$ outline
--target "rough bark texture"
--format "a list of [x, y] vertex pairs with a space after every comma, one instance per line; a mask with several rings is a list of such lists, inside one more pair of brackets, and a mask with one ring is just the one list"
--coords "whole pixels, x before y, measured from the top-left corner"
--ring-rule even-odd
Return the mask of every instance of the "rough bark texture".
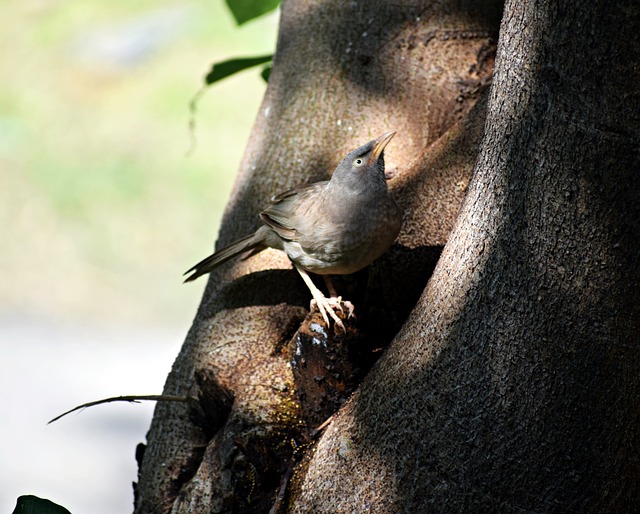
[[[325, 178], [347, 151], [393, 128], [399, 133], [385, 152], [391, 190], [406, 211], [404, 227], [397, 245], [367, 273], [339, 286], [354, 290], [359, 323], [349, 323], [347, 336], [318, 332], [315, 317], [306, 318], [309, 294], [283, 254], [269, 250], [249, 259], [227, 264], [211, 276], [200, 308], [166, 384], [164, 393], [193, 396], [203, 406], [195, 411], [186, 404], [158, 404], [148, 436], [148, 446], [141, 459], [139, 483], [136, 492], [136, 512], [267, 512], [273, 505], [285, 510], [291, 488], [288, 482], [293, 466], [310, 447], [310, 427], [345, 400], [357, 381], [402, 324], [421, 293], [455, 219], [468, 182], [482, 132], [486, 102], [477, 102], [492, 75], [493, 49], [500, 16], [500, 2], [444, 1], [391, 1], [345, 2], [341, 0], [301, 1], [284, 0], [274, 70], [245, 155], [220, 234], [219, 245], [227, 244], [258, 227], [256, 214], [272, 194], [299, 184]], [[328, 375], [317, 377], [319, 367], [298, 359], [308, 337], [337, 347], [331, 355], [367, 354], [354, 365], [340, 366], [341, 357], [322, 365]], [[334, 393], [312, 386], [316, 382], [333, 383]], [[309, 395], [326, 394], [324, 399], [310, 401]], [[312, 379], [299, 374], [314, 369]], [[304, 357], [315, 361], [318, 355], [312, 352]], [[362, 343], [354, 353], [354, 340]]]
[[293, 512], [631, 512], [640, 506], [640, 203], [640, 8], [636, 1], [553, 2], [512, 0], [505, 6], [484, 142], [476, 171], [455, 228], [426, 289], [401, 332], [321, 438], [293, 499]]

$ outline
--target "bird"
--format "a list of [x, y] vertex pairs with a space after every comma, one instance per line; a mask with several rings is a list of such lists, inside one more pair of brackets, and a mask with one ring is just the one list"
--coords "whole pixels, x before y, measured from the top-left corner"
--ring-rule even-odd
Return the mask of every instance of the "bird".
[[[354, 313], [354, 305], [338, 296], [329, 275], [344, 275], [354, 273], [366, 267], [383, 254], [394, 243], [402, 224], [403, 212], [388, 190], [385, 175], [384, 150], [397, 132], [390, 131], [352, 151], [338, 164], [330, 179], [295, 188], [271, 197], [271, 203], [258, 214], [262, 225], [253, 233], [221, 249], [199, 262], [184, 273], [186, 283], [210, 272], [223, 263], [242, 254], [252, 255], [268, 247], [284, 251], [312, 294], [311, 309], [317, 307], [328, 328], [330, 326], [329, 317], [344, 331], [344, 325], [334, 310], [344, 312], [343, 306], [348, 309], [348, 318]], [[309, 273], [322, 275], [329, 291], [328, 299], [313, 282]]]

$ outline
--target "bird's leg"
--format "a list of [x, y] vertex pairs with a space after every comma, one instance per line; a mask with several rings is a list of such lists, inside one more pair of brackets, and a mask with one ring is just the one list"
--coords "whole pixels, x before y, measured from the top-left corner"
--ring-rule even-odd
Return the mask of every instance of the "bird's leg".
[[331, 297], [338, 297], [337, 292], [329, 275], [322, 275], [328, 290]]
[[338, 295], [334, 285], [329, 275], [323, 275], [324, 280], [326, 285], [329, 292], [330, 297], [328, 300], [334, 308], [338, 308], [342, 312], [344, 312], [343, 306], [347, 308], [348, 314], [347, 318], [351, 318], [353, 315], [355, 307], [350, 301], [342, 300], [342, 297]]
[[311, 292], [313, 299], [311, 302], [311, 307], [312, 309], [315, 303], [327, 326], [330, 326], [329, 315], [333, 319], [336, 325], [346, 332], [345, 328], [341, 320], [332, 309], [332, 304], [315, 285], [306, 271], [297, 265], [295, 267]]

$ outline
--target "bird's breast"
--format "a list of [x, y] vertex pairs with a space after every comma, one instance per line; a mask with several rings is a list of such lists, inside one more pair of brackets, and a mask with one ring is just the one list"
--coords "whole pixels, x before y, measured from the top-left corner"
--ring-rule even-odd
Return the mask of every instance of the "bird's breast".
[[298, 240], [284, 242], [284, 249], [291, 260], [309, 271], [319, 274], [346, 274], [353, 273], [367, 266], [386, 251], [398, 235], [401, 223], [401, 211], [391, 197], [387, 195], [365, 205], [354, 205], [353, 201], [346, 205], [334, 205], [315, 213], [314, 218], [307, 218], [312, 221], [301, 230], [301, 236]]

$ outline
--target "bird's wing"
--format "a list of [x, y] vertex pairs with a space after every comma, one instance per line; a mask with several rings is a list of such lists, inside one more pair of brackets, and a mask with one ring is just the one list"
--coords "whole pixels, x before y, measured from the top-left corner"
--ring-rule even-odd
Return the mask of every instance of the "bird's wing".
[[267, 209], [259, 214], [260, 218], [263, 222], [277, 233], [282, 239], [289, 240], [297, 240], [299, 237], [299, 233], [293, 228], [288, 227], [279, 221], [277, 216], [272, 213], [269, 209]]
[[305, 208], [309, 201], [319, 189], [325, 188], [326, 182], [320, 182], [309, 185], [300, 187], [286, 191], [272, 198], [273, 203], [260, 213], [261, 220], [278, 234], [282, 238], [287, 240], [296, 241], [302, 236], [300, 224], [301, 214], [304, 215]]

